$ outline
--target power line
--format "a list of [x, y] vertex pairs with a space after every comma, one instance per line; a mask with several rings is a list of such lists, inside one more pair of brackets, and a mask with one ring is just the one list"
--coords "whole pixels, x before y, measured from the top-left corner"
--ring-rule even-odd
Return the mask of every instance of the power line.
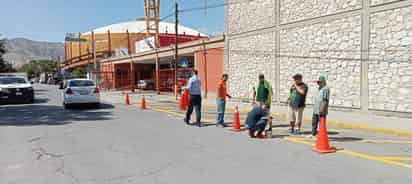
[[[173, 12], [171, 13], [166, 16], [159, 19], [159, 22], [163, 21], [173, 16], [174, 16], [175, 12]], [[147, 30], [146, 29], [145, 27], [144, 29], [140, 30], [142, 31], [135, 32], [138, 33], [142, 33]], [[148, 27], [151, 27], [155, 25], [155, 23], [153, 23]]]
[[[212, 4], [208, 4], [211, 2], [207, 0], [206, 0], [208, 2], [200, 2], [198, 3], [203, 3], [203, 5], [198, 5], [194, 7], [188, 8], [184, 8], [179, 10], [179, 13], [188, 13], [198, 11], [205, 11], [209, 9], [213, 9], [231, 5], [234, 5], [243, 3], [247, 3], [252, 2], [257, 0], [236, 0], [231, 0], [228, 2], [224, 2], [218, 3], [215, 1], [217, 3]], [[219, 30], [223, 30], [222, 33], [224, 30], [224, 25], [221, 26], [217, 26], [217, 27]], [[200, 28], [203, 30], [204, 29], [206, 30], [203, 31], [208, 32], [206, 29], [211, 27], [209, 26], [206, 27], [208, 28], [204, 27]], [[204, 16], [207, 17], [206, 11]], [[214, 32], [217, 32], [215, 29]]]
[[[246, 1], [237, 0], [239, 1], [234, 1], [225, 3], [221, 3], [208, 5], [205, 6], [204, 4], [202, 7], [202, 5], [195, 7], [183, 9], [179, 10], [179, 12], [183, 13], [187, 12], [198, 11], [209, 9], [212, 9], [226, 6], [231, 5], [239, 4], [244, 3], [248, 2]], [[256, 0], [248, 0], [249, 3]]]

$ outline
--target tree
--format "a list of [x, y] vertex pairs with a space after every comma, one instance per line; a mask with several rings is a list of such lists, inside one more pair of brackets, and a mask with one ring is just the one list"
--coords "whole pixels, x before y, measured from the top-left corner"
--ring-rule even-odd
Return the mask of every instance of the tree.
[[6, 52], [5, 44], [5, 40], [3, 39], [1, 40], [0, 41], [0, 72], [15, 72], [15, 70], [14, 70], [12, 65], [6, 61], [4, 60], [3, 56]]
[[28, 63], [20, 67], [19, 71], [22, 72], [26, 72], [29, 77], [39, 77], [41, 73], [45, 72], [46, 73], [53, 73], [57, 71], [57, 62], [52, 60], [33, 60]]
[[77, 78], [82, 78], [86, 76], [86, 69], [81, 67], [77, 67], [79, 68], [75, 68], [72, 72], [71, 71], [72, 77]]

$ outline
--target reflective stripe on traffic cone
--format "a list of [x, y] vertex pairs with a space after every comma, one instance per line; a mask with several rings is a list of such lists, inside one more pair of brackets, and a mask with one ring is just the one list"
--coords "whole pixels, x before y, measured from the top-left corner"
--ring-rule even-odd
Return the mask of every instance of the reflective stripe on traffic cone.
[[319, 130], [318, 132], [316, 145], [313, 148], [313, 150], [319, 153], [331, 153], [336, 152], [336, 149], [332, 147], [330, 147], [329, 143], [327, 130], [326, 125], [326, 118], [322, 116], [320, 118], [320, 123]]
[[241, 131], [240, 124], [240, 117], [238, 109], [238, 106], [235, 106], [234, 118], [233, 122], [233, 126], [232, 130], [235, 131]]

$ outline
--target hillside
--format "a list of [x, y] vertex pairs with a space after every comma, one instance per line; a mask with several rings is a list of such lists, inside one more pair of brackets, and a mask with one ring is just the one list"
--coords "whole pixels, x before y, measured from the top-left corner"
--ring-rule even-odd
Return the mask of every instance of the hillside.
[[24, 64], [29, 62], [30, 60], [49, 59], [56, 59], [60, 56], [63, 60], [64, 52], [64, 43], [58, 43], [38, 41], [33, 41], [28, 39], [22, 38], [17, 38], [15, 39], [6, 39], [6, 46], [7, 52], [4, 56], [5, 60], [13, 64], [13, 66], [18, 67]]

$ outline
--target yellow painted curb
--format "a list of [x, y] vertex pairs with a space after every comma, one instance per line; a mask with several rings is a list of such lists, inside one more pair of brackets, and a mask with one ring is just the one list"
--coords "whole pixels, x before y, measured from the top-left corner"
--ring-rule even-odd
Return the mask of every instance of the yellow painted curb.
[[402, 137], [406, 137], [411, 138], [412, 136], [412, 132], [396, 130], [384, 128], [374, 127], [368, 126], [370, 125], [360, 124], [355, 124], [347, 123], [336, 121], [328, 121], [328, 125], [330, 125], [336, 127], [348, 129], [354, 129], [361, 130], [374, 133], [379, 133], [383, 134], [394, 135]]
[[365, 140], [361, 140], [360, 142], [369, 143], [374, 143], [391, 144], [412, 144], [412, 141], [402, 140], [396, 140], [380, 139], [363, 139]]
[[[358, 130], [374, 133], [378, 133], [392, 135], [396, 135], [396, 136], [412, 138], [412, 132], [383, 128], [375, 127], [370, 126], [363, 123], [357, 124], [343, 122], [331, 120], [328, 120], [328, 125], [332, 127], [337, 128], [349, 129]], [[272, 113], [272, 116], [286, 121], [287, 119], [287, 115], [285, 114], [276, 114]], [[313, 119], [309, 118], [304, 118], [304, 123], [311, 123]]]
[[[355, 123], [357, 124], [332, 120], [328, 120], [328, 125], [335, 128], [359, 130], [367, 132], [384, 134], [393, 135], [403, 137], [412, 138], [412, 132], [406, 131], [397, 130], [385, 128], [375, 127], [368, 125], [364, 123]], [[287, 115], [285, 114], [272, 113], [273, 117], [280, 120], [287, 121]], [[303, 121], [305, 122], [303, 123], [311, 123], [312, 119], [310, 118], [305, 117]], [[244, 113], [246, 113], [250, 111], [247, 109], [239, 109], [239, 112]], [[211, 108], [215, 108], [215, 106], [211, 105], [203, 105], [206, 107]]]
[[[346, 150], [339, 150], [336, 152], [366, 159], [380, 162], [384, 163], [398, 166], [410, 169], [412, 169], [412, 165], [396, 161], [399, 160], [408, 160], [406, 161], [412, 160], [412, 158], [410, 157], [384, 157], [374, 156], [362, 153], [352, 151], [348, 150], [344, 149]], [[311, 146], [315, 145], [313, 143], [308, 141], [304, 138], [285, 137], [283, 139], [288, 141], [307, 145]], [[171, 114], [178, 116], [183, 116], [182, 114], [174, 112], [167, 110], [158, 109], [154, 108], [151, 108], [151, 110]]]

